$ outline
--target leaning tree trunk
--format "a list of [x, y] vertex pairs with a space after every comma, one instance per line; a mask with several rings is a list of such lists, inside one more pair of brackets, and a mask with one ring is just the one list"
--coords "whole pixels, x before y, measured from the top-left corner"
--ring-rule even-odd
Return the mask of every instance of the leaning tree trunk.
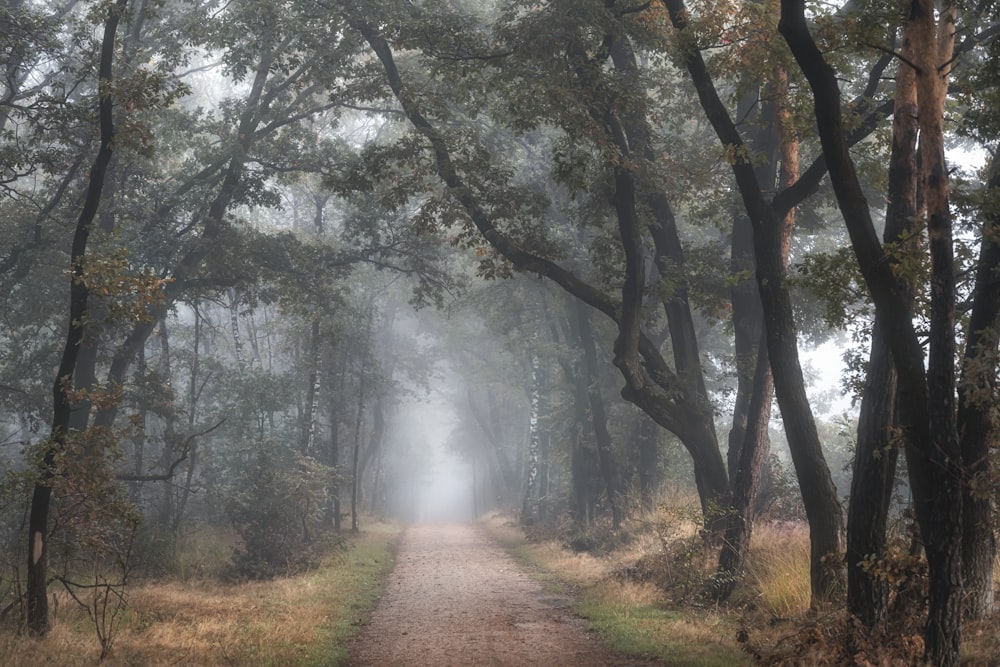
[[71, 269], [69, 321], [67, 336], [53, 388], [53, 417], [50, 441], [45, 449], [39, 478], [34, 487], [28, 525], [29, 538], [26, 601], [27, 614], [26, 620], [29, 631], [40, 636], [50, 629], [47, 591], [48, 577], [48, 522], [57, 454], [65, 450], [72, 411], [70, 392], [74, 387], [74, 372], [84, 331], [89, 290], [84, 279], [84, 261], [89, 235], [97, 212], [107, 168], [111, 158], [114, 136], [112, 87], [113, 74], [112, 67], [118, 25], [128, 0], [117, 0], [108, 10], [102, 40], [99, 70], [99, 105], [100, 147], [91, 170], [87, 193], [75, 230], [71, 251]]
[[[950, 59], [939, 59], [932, 29], [918, 41], [919, 30], [913, 30], [915, 61], [927, 80], [918, 83], [921, 131], [932, 144], [926, 154], [925, 165], [944, 192], [926, 189], [934, 291], [931, 342], [935, 372], [924, 375], [924, 353], [914, 328], [911, 314], [899, 294], [898, 281], [877, 238], [871, 212], [851, 157], [842, 118], [840, 90], [836, 74], [819, 50], [809, 30], [803, 0], [781, 0], [782, 14], [779, 29], [812, 88], [818, 131], [834, 190], [858, 263], [877, 310], [885, 315], [893, 358], [899, 378], [900, 425], [907, 430], [907, 455], [915, 512], [927, 550], [931, 581], [928, 623], [924, 633], [926, 661], [947, 667], [958, 664], [961, 628], [961, 557], [961, 491], [957, 437], [954, 431], [954, 415], [949, 419], [945, 407], [954, 405], [954, 398], [945, 394], [949, 382], [944, 353], [955, 330], [946, 331], [950, 308], [943, 300], [949, 290], [947, 274], [950, 234], [946, 209], [947, 178], [942, 152], [932, 145], [940, 139], [932, 118], [925, 116], [935, 100], [923, 98], [920, 85], [929, 88], [930, 98], [945, 94], [944, 80], [939, 76], [939, 65]], [[934, 18], [933, 2], [913, 1], [910, 20], [921, 20], [933, 28]], [[952, 21], [944, 20], [942, 33], [951, 41]], [[931, 405], [931, 392], [946, 405]], [[932, 63], [925, 63], [927, 56], [934, 56]], [[954, 358], [947, 360], [954, 372]]]
[[[743, 201], [753, 225], [757, 281], [764, 313], [767, 344], [777, 398], [810, 529], [811, 584], [813, 604], [825, 602], [843, 586], [841, 569], [838, 564], [843, 552], [843, 514], [824, 454], [807, 394], [798, 352], [796, 325], [782, 259], [783, 220], [765, 198], [763, 185], [757, 180], [749, 155], [744, 154], [745, 143], [719, 95], [704, 58], [695, 41], [690, 40], [683, 55], [686, 68], [695, 86], [700, 102], [720, 141], [736, 153], [731, 167]], [[687, 34], [690, 13], [683, 0], [665, 0], [671, 21], [678, 33]]]

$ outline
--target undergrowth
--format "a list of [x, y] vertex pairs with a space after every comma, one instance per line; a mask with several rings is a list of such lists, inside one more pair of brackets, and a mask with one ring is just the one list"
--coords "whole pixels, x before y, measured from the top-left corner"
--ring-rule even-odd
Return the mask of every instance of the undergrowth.
[[[230, 554], [228, 536], [194, 535], [189, 538], [198, 549], [179, 549], [186, 554], [180, 576], [137, 584], [129, 588], [129, 603], [113, 649], [101, 665], [155, 667], [161, 665], [209, 666], [224, 665], [299, 667], [343, 664], [347, 657], [347, 642], [373, 607], [381, 591], [384, 577], [391, 570], [400, 526], [370, 522], [362, 533], [348, 537], [346, 548], [332, 548], [319, 561], [318, 567], [305, 573], [263, 581], [231, 582], [226, 563], [217, 560]], [[6, 667], [97, 665], [100, 650], [81, 612], [56, 591], [51, 633], [42, 640], [20, 635], [14, 627], [0, 627], [0, 661]]]
[[[527, 536], [513, 519], [495, 514], [483, 520], [488, 530], [517, 558], [529, 566], [550, 585], [569, 587], [580, 599], [576, 609], [613, 648], [628, 655], [656, 657], [671, 665], [868, 666], [921, 665], [923, 650], [922, 631], [926, 616], [926, 573], [921, 560], [907, 555], [904, 548], [877, 565], [891, 585], [890, 612], [886, 625], [874, 632], [864, 628], [844, 611], [843, 600], [827, 610], [810, 609], [808, 526], [796, 520], [761, 521], [754, 530], [746, 576], [726, 605], [717, 605], [705, 594], [717, 565], [717, 550], [708, 548], [699, 530], [697, 505], [674, 497], [653, 511], [638, 513], [615, 531], [608, 525], [596, 525], [583, 530], [561, 525], [546, 531], [535, 525]], [[1000, 665], [1000, 622], [965, 623], [962, 665]]]

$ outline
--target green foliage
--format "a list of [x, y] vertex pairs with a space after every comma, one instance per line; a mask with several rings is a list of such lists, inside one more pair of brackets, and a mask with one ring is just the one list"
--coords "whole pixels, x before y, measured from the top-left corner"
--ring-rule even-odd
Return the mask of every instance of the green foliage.
[[796, 275], [791, 280], [792, 284], [806, 288], [809, 292], [823, 307], [822, 312], [827, 325], [835, 329], [844, 329], [869, 309], [866, 289], [851, 248], [843, 247], [831, 252], [808, 254], [796, 267]]
[[332, 476], [332, 470], [313, 459], [280, 449], [275, 442], [262, 442], [244, 469], [239, 471], [226, 497], [226, 510], [232, 525], [242, 539], [242, 544], [233, 551], [234, 575], [242, 578], [258, 579], [291, 574], [313, 568], [317, 563], [317, 533], [328, 503], [327, 492]]

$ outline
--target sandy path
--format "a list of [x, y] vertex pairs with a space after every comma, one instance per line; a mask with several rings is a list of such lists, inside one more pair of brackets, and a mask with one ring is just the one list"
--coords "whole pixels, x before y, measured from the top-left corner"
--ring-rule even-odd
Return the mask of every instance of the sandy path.
[[410, 526], [403, 537], [397, 563], [387, 583], [386, 590], [372, 618], [352, 645], [352, 666], [453, 666], [492, 665], [518, 667], [529, 665], [580, 667], [649, 664], [614, 656], [585, 631], [585, 623], [572, 614], [568, 599], [547, 593], [532, 579], [475, 524], [449, 523]]

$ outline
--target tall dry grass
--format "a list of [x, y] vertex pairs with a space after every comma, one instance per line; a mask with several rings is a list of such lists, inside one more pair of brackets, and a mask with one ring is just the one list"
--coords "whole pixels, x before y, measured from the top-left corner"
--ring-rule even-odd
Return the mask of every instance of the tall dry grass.
[[759, 605], [775, 617], [788, 618], [805, 614], [809, 609], [811, 591], [810, 590], [809, 534], [806, 526], [793, 523], [762, 523], [756, 526], [752, 536], [750, 556], [743, 594], [756, 595]]
[[[185, 581], [149, 582], [129, 588], [129, 607], [106, 665], [153, 667], [180, 665], [185, 667], [228, 665], [253, 667], [340, 664], [346, 657], [346, 641], [378, 597], [381, 578], [392, 566], [392, 545], [400, 528], [386, 524], [369, 524], [365, 531], [350, 540], [347, 550], [329, 554], [319, 569], [300, 576], [258, 582], [226, 583], [217, 579], [192, 577]], [[26, 638], [9, 628], [0, 629], [0, 664], [11, 667], [64, 667], [96, 664], [101, 651], [87, 618], [65, 595], [57, 592], [52, 632], [43, 639]]]

